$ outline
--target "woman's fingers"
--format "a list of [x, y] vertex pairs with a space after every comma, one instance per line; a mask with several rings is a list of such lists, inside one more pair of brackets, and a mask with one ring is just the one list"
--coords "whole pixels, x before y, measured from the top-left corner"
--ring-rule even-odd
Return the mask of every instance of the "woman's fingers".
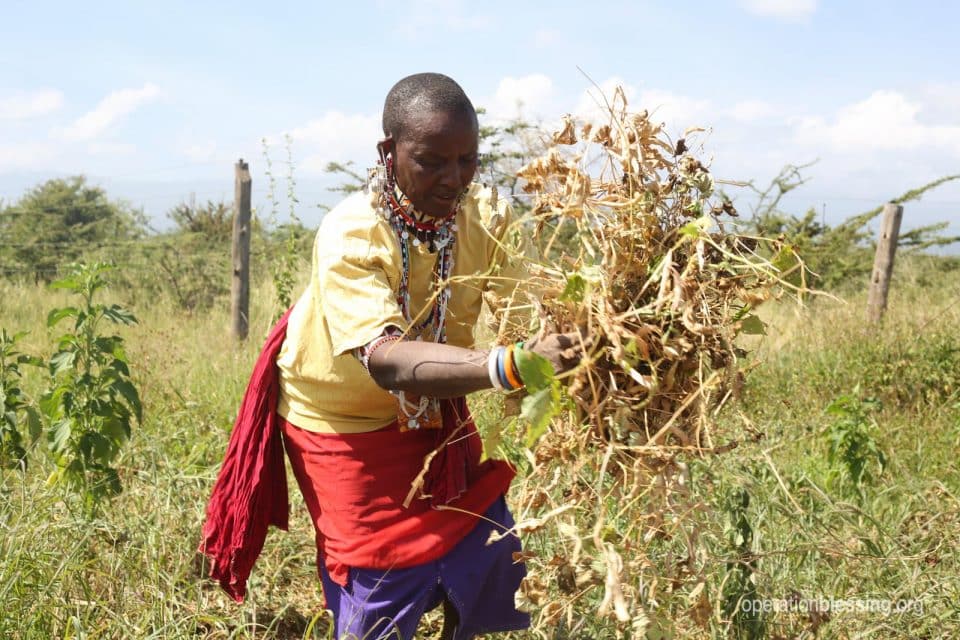
[[543, 356], [549, 360], [557, 373], [565, 372], [577, 366], [582, 358], [589, 349], [592, 343], [592, 337], [577, 331], [564, 333], [550, 334], [542, 336], [536, 336], [527, 343], [527, 348]]

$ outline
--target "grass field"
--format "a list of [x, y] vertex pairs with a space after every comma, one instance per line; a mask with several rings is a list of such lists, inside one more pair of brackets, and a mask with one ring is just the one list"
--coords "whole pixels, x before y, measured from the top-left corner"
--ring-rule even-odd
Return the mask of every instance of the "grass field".
[[[898, 264], [889, 313], [882, 328], [863, 325], [863, 296], [852, 293], [845, 302], [818, 297], [805, 309], [771, 305], [764, 311], [770, 331], [755, 347], [759, 364], [750, 374], [740, 402], [725, 409], [716, 426], [716, 442], [739, 442], [731, 452], [689, 462], [692, 496], [700, 507], [689, 516], [701, 540], [700, 570], [706, 581], [698, 599], [690, 596], [689, 585], [637, 586], [654, 624], [647, 637], [960, 638], [960, 342], [960, 272], [917, 260]], [[134, 378], [141, 391], [146, 416], [118, 461], [125, 490], [94, 520], [85, 519], [62, 488], [46, 484], [53, 467], [42, 441], [30, 452], [27, 471], [3, 470], [0, 490], [0, 638], [328, 638], [316, 573], [312, 530], [299, 495], [293, 495], [290, 533], [272, 532], [251, 581], [248, 601], [239, 606], [199, 575], [195, 552], [205, 507], [254, 358], [276, 312], [270, 287], [265, 282], [253, 292], [251, 339], [239, 347], [230, 339], [226, 307], [190, 316], [162, 299], [132, 309], [141, 322], [123, 330]], [[20, 350], [49, 357], [54, 333], [46, 329], [46, 312], [65, 301], [63, 294], [32, 285], [0, 282], [0, 328], [29, 331]], [[634, 631], [595, 617], [596, 593], [583, 597], [577, 618], [546, 624], [516, 638], [630, 638]], [[831, 599], [838, 601], [831, 612], [761, 612], [783, 600]], [[673, 542], [656, 542], [638, 552], [654, 567], [672, 563]], [[548, 527], [528, 537], [527, 546], [545, 556], [562, 540]], [[490, 396], [474, 399], [480, 429], [499, 419], [499, 404]], [[34, 399], [41, 393], [42, 372], [29, 371], [24, 387]], [[608, 535], [629, 524], [630, 513], [620, 514]], [[508, 445], [506, 454], [522, 462], [518, 447]], [[743, 616], [755, 600], [759, 614]], [[123, 302], [123, 291], [105, 294]], [[838, 611], [839, 606], [874, 610]]]

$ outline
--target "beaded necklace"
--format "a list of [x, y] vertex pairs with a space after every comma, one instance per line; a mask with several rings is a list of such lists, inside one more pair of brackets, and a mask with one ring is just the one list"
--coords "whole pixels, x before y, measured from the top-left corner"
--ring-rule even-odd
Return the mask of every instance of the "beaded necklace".
[[[457, 228], [455, 220], [460, 204], [459, 199], [450, 214], [436, 222], [418, 221], [415, 207], [396, 185], [392, 169], [392, 158], [386, 158], [385, 179], [380, 195], [380, 214], [387, 219], [397, 238], [401, 256], [400, 281], [396, 301], [409, 328], [407, 334], [417, 340], [427, 340], [442, 344], [446, 342], [445, 324], [447, 308], [451, 293], [449, 281], [454, 265], [453, 252]], [[436, 291], [434, 303], [424, 318], [415, 324], [411, 314], [409, 286], [410, 272], [410, 243], [417, 247], [426, 242], [432, 252], [439, 253], [433, 271], [434, 287]], [[400, 411], [407, 424], [401, 424], [401, 429], [439, 428], [441, 421], [439, 400], [422, 396], [411, 402], [403, 391], [392, 392], [397, 398]]]

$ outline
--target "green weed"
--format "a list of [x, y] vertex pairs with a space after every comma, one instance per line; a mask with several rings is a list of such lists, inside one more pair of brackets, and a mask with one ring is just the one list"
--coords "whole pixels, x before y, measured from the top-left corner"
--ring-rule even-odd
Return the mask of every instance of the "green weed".
[[[877, 425], [870, 415], [880, 409], [880, 403], [873, 399], [860, 399], [858, 387], [852, 394], [838, 397], [827, 408], [827, 412], [833, 419], [826, 432], [826, 437], [829, 443], [828, 452], [828, 461], [832, 464], [841, 466], [846, 477], [856, 490], [862, 494], [863, 485], [871, 483], [882, 473], [887, 461], [886, 455], [876, 439]], [[871, 470], [876, 466], [876, 472]]]
[[722, 504], [724, 519], [723, 531], [728, 545], [728, 552], [731, 556], [726, 565], [726, 573], [723, 578], [722, 597], [722, 611], [724, 618], [730, 621], [730, 632], [732, 637], [751, 640], [763, 637], [765, 628], [763, 616], [748, 605], [759, 600], [755, 575], [758, 561], [754, 552], [754, 529], [750, 519], [750, 493], [745, 487], [736, 487], [728, 490]]
[[81, 495], [85, 513], [94, 515], [103, 499], [121, 493], [121, 482], [116, 469], [111, 466], [123, 443], [130, 437], [132, 419], [142, 422], [142, 409], [138, 391], [131, 381], [123, 340], [119, 335], [103, 335], [103, 323], [130, 325], [137, 321], [133, 315], [118, 304], [106, 305], [95, 301], [96, 294], [107, 285], [104, 275], [111, 267], [99, 262], [90, 266], [76, 265], [70, 275], [53, 283], [52, 287], [69, 291], [81, 297], [83, 305], [54, 308], [48, 316], [47, 325], [52, 327], [67, 319], [73, 319], [73, 327], [57, 339], [57, 350], [48, 361], [52, 385], [39, 404], [49, 425], [50, 448], [57, 462], [58, 468], [49, 481], [62, 483]]

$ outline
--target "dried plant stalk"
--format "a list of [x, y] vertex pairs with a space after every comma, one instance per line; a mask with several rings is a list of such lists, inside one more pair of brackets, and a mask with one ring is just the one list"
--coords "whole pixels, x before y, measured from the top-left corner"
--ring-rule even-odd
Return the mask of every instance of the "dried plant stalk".
[[[710, 604], [698, 563], [698, 534], [693, 519], [702, 506], [691, 502], [683, 454], [705, 455], [731, 449], [734, 445], [714, 446], [711, 416], [741, 388], [745, 352], [735, 344], [738, 334], [763, 330], [752, 310], [768, 299], [804, 291], [803, 263], [783, 240], [742, 236], [727, 227], [737, 212], [730, 199], [718, 191], [708, 166], [693, 154], [693, 140], [703, 129], [689, 129], [674, 142], [646, 111], [630, 112], [620, 89], [610, 102], [608, 122], [579, 124], [567, 116], [547, 151], [517, 172], [532, 200], [536, 236], [547, 257], [533, 270], [543, 330], [565, 332], [580, 328], [593, 338], [587, 359], [569, 375], [567, 393], [577, 410], [557, 418], [533, 449], [533, 470], [521, 484], [517, 497], [522, 517], [573, 506], [580, 522], [558, 520], [554, 534], [570, 551], [543, 562], [530, 560], [523, 601], [534, 605], [543, 600], [543, 585], [559, 584], [557, 597], [540, 615], [574, 620], [573, 610], [593, 588], [602, 592], [598, 612], [637, 630], [653, 623], [658, 579], [696, 586], [693, 627], [702, 627]], [[653, 541], [680, 535], [688, 556], [674, 567], [653, 567], [644, 552]], [[612, 503], [630, 525], [614, 543], [601, 535]], [[644, 596], [634, 585], [645, 574], [653, 581]], [[576, 230], [561, 240], [559, 230], [565, 224]], [[589, 554], [580, 542], [595, 540]], [[587, 527], [592, 519], [593, 535], [579, 533]], [[543, 490], [559, 483], [564, 491]]]

